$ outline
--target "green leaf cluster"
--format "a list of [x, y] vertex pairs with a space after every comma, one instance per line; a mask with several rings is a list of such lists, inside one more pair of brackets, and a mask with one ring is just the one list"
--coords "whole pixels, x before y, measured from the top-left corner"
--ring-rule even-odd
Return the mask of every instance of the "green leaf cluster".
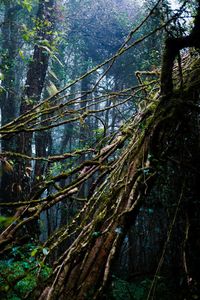
[[0, 260], [0, 299], [7, 299], [18, 300], [23, 299], [26, 295], [32, 291], [40, 284], [40, 285], [48, 278], [51, 273], [51, 268], [39, 260], [36, 256], [39, 248], [41, 248], [43, 255], [47, 255], [48, 250], [45, 248], [43, 249], [40, 247], [30, 243], [22, 247], [18, 246], [13, 247], [10, 253], [4, 260]]
[[25, 9], [29, 12], [31, 12], [33, 8], [33, 2], [36, 2], [32, 0], [18, 0], [18, 4], [19, 4]]

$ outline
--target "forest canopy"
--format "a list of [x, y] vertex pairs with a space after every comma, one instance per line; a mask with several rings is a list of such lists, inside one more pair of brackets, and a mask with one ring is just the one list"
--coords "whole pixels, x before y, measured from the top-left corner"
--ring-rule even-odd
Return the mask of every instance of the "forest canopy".
[[118, 300], [122, 299], [151, 300], [178, 299], [183, 300], [200, 299], [200, 206], [199, 158], [200, 76], [200, 1], [134, 0], [0, 0], [0, 214], [0, 299], [88, 300], [92, 299]]

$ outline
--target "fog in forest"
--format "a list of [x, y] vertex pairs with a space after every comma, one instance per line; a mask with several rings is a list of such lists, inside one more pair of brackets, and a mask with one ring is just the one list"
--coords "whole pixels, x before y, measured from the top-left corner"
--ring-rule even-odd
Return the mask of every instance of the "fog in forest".
[[200, 0], [194, 0], [134, 0], [1, 0], [0, 5], [0, 254], [0, 300], [132, 300], [200, 300], [200, 205], [199, 155], [200, 145], [200, 99]]

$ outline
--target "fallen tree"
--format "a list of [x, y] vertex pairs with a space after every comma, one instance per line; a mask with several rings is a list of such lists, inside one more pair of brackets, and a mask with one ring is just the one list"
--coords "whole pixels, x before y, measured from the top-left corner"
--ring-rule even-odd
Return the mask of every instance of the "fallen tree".
[[[44, 246], [50, 252], [44, 257], [44, 262], [54, 257], [55, 251], [63, 244], [64, 252], [54, 260], [54, 269], [45, 287], [39, 288], [27, 296], [36, 299], [69, 299], [73, 300], [94, 299], [103, 299], [105, 289], [109, 281], [112, 264], [129, 229], [134, 223], [144, 199], [158, 182], [158, 178], [161, 174], [169, 178], [176, 176], [176, 183], [172, 187], [174, 195], [173, 199], [176, 208], [172, 218], [172, 230], [177, 218], [177, 211], [181, 206], [182, 216], [185, 216], [185, 224], [187, 235], [184, 236], [183, 244], [187, 244], [183, 250], [182, 268], [185, 273], [189, 291], [200, 282], [196, 271], [199, 265], [198, 259], [192, 255], [193, 251], [198, 253], [199, 247], [198, 219], [199, 211], [199, 174], [200, 161], [198, 156], [199, 144], [199, 129], [198, 125], [199, 111], [200, 75], [199, 71], [200, 61], [198, 53], [193, 59], [188, 55], [184, 62], [180, 86], [176, 76], [173, 84], [174, 62], [180, 50], [186, 47], [194, 47], [199, 48], [199, 37], [200, 28], [199, 24], [200, 8], [199, 2], [198, 12], [195, 20], [194, 27], [190, 35], [181, 39], [171, 38], [167, 41], [163, 59], [161, 74], [161, 95], [151, 98], [144, 108], [126, 124], [122, 126], [118, 135], [91, 160], [84, 163], [74, 171], [80, 172], [79, 176], [67, 187], [53, 195], [42, 198], [37, 198], [50, 184], [55, 183], [62, 178], [67, 178], [68, 174], [62, 174], [44, 183], [40, 190], [27, 202], [9, 204], [14, 207], [20, 207], [17, 212], [17, 224], [11, 224], [1, 235], [0, 243], [2, 251], [9, 248], [15, 238], [17, 232], [26, 224], [39, 218], [41, 212], [51, 207], [57, 203], [76, 193], [82, 183], [98, 171], [102, 172], [90, 191], [90, 195], [80, 211], [73, 220], [71, 224], [62, 228], [54, 234], [46, 241]], [[121, 150], [118, 158], [109, 161], [109, 157], [117, 150]], [[152, 284], [148, 299], [151, 299], [154, 288]], [[162, 255], [167, 250], [164, 246]], [[156, 272], [159, 272], [161, 265], [159, 265]], [[171, 237], [169, 233], [166, 244]], [[172, 170], [178, 172], [173, 175]], [[23, 122], [27, 121], [25, 115]], [[81, 172], [86, 167], [88, 168]]]
[[[167, 166], [170, 160], [180, 165], [179, 182], [178, 190], [179, 196], [177, 206], [184, 197], [183, 209], [187, 217], [187, 221], [192, 231], [187, 239], [188, 245], [188, 261], [191, 261], [191, 251], [197, 251], [198, 246], [193, 238], [198, 236], [196, 230], [198, 221], [195, 225], [195, 215], [199, 209], [199, 205], [186, 199], [199, 199], [199, 181], [197, 176], [200, 164], [197, 153], [199, 149], [197, 127], [199, 111], [198, 106], [200, 86], [199, 75], [199, 59], [195, 59], [190, 75], [187, 69], [181, 88], [173, 89], [173, 73], [174, 61], [180, 50], [185, 47], [199, 47], [199, 37], [200, 29], [199, 22], [200, 10], [199, 6], [193, 30], [189, 36], [181, 39], [172, 38], [167, 41], [163, 59], [161, 78], [161, 95], [158, 101], [152, 103], [143, 114], [139, 122], [135, 119], [126, 129], [130, 132], [130, 142], [115, 164], [108, 178], [91, 198], [84, 208], [85, 216], [82, 220], [81, 228], [76, 239], [56, 263], [53, 275], [53, 284], [45, 289], [40, 299], [93, 299], [102, 298], [102, 292], [108, 281], [112, 262], [117, 253], [118, 248], [131, 223], [133, 224], [142, 200], [154, 182], [158, 173], [158, 166], [161, 161]], [[190, 265], [184, 266], [188, 281], [192, 279], [194, 285], [200, 279], [196, 277], [195, 262]], [[166, 173], [167, 177], [172, 175]]]

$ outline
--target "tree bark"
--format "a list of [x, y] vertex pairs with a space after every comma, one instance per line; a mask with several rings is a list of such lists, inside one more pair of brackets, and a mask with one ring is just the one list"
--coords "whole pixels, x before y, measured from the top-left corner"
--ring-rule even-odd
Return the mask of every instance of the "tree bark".
[[[2, 66], [4, 78], [1, 84], [4, 89], [1, 93], [0, 101], [1, 109], [1, 125], [5, 125], [14, 119], [17, 115], [17, 101], [18, 99], [17, 94], [16, 78], [20, 75], [16, 73], [18, 62], [16, 58], [17, 57], [19, 44], [18, 39], [18, 28], [16, 25], [20, 6], [16, 5], [12, 5], [9, 0], [5, 6], [4, 21], [2, 27], [2, 37], [3, 41], [2, 46], [3, 51], [2, 56]], [[3, 201], [7, 201], [13, 199], [12, 186], [15, 181], [14, 174], [12, 173], [8, 173], [2, 170], [1, 185], [0, 197]], [[2, 137], [1, 142], [1, 147], [2, 151], [16, 151], [16, 138], [8, 137]]]
[[[55, 19], [55, 13], [54, 9], [55, 1], [53, 0], [47, 1], [39, 1], [37, 16], [40, 28], [38, 30], [36, 38], [37, 40], [35, 46], [32, 60], [29, 65], [28, 69], [23, 98], [21, 103], [20, 112], [22, 114], [26, 113], [30, 109], [39, 102], [41, 97], [44, 86], [48, 65], [49, 60], [50, 56], [48, 51], [43, 46], [44, 41], [48, 41], [49, 45], [51, 45], [53, 38], [53, 31]], [[23, 153], [27, 155], [32, 156], [32, 143], [33, 133], [21, 133], [19, 136], [18, 148], [18, 152]], [[23, 197], [25, 200], [31, 189], [31, 178], [25, 178], [25, 168], [31, 166], [24, 163], [20, 163], [18, 170], [19, 177], [20, 181], [19, 183], [23, 188]], [[44, 132], [42, 133], [37, 133], [35, 138], [37, 147], [36, 151], [39, 156], [45, 156], [48, 140], [48, 135]], [[44, 167], [43, 162], [40, 166], [40, 162], [36, 162], [35, 167], [35, 176], [41, 175], [43, 171]]]

